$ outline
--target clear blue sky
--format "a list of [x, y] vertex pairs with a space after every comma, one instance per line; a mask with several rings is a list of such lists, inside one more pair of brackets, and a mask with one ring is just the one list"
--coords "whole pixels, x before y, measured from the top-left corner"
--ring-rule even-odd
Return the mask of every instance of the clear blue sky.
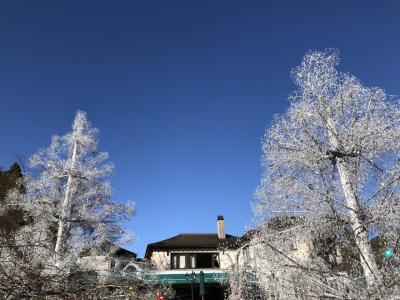
[[381, 86], [390, 94], [400, 94], [400, 1], [128, 1], [69, 1], [0, 1], [0, 94], [1, 130], [0, 165], [8, 168], [18, 154], [28, 157], [40, 148], [48, 145], [52, 134], [61, 134], [69, 130], [75, 111], [79, 109], [87, 111], [89, 119], [101, 130], [100, 149], [108, 151], [117, 168], [112, 180], [115, 201], [131, 199], [136, 202], [137, 214], [127, 225], [137, 236], [137, 242], [128, 247], [143, 256], [146, 243], [157, 241], [182, 232], [216, 232], [216, 215], [224, 214], [228, 233], [240, 235], [252, 217], [250, 206], [260, 175], [260, 144], [265, 128], [271, 121], [274, 114], [283, 112], [288, 105], [287, 96], [294, 88], [289, 73], [308, 49], [338, 48], [341, 53], [341, 69], [356, 74], [367, 84]]

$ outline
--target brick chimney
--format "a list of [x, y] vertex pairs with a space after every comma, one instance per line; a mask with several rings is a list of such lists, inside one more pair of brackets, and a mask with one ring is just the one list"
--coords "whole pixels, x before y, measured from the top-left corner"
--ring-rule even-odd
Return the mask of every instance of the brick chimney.
[[221, 215], [220, 214], [217, 218], [217, 228], [218, 238], [221, 239], [226, 239], [225, 229], [224, 222], [224, 217]]

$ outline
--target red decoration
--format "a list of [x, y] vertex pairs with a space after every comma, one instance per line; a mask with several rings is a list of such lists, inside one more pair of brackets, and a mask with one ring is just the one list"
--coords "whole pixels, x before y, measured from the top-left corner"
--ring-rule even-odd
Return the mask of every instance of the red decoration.
[[162, 295], [161, 290], [158, 290], [156, 294], [156, 300], [166, 300], [164, 296]]

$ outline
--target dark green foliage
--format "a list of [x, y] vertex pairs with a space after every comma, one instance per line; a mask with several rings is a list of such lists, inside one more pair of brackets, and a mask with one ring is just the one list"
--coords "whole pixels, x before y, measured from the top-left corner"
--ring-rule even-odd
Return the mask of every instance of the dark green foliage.
[[5, 198], [7, 194], [10, 189], [16, 187], [17, 184], [19, 179], [22, 178], [22, 174], [21, 169], [18, 163], [14, 163], [10, 168], [8, 171], [0, 171], [0, 203], [4, 205]]
[[[14, 163], [9, 170], [5, 171], [0, 171], [0, 205], [4, 206], [7, 204], [6, 201], [7, 194], [12, 188], [16, 188], [23, 189], [22, 185], [20, 181], [23, 175], [22, 174], [21, 169], [18, 163]], [[14, 231], [22, 225], [26, 223], [24, 215], [25, 215], [24, 211], [17, 208], [9, 208], [5, 214], [0, 215], [0, 230], [8, 232]]]

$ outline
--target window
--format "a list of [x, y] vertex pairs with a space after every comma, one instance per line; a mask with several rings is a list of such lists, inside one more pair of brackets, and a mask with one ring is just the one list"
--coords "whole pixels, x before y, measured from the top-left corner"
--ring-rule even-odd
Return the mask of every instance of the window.
[[190, 262], [189, 264], [191, 268], [196, 268], [196, 258], [195, 254], [189, 254], [189, 258]]
[[219, 254], [215, 253], [213, 255], [212, 253], [213, 261], [213, 268], [218, 268], [220, 267], [219, 260]]
[[110, 269], [114, 269], [115, 267], [115, 260], [112, 259], [110, 262]]
[[186, 268], [186, 255], [179, 255], [179, 268], [182, 269]]
[[178, 256], [176, 255], [172, 255], [171, 258], [172, 261], [171, 266], [172, 269], [177, 269], [178, 267]]
[[197, 263], [197, 267], [200, 268], [212, 268], [213, 264], [212, 255], [211, 253], [199, 253], [196, 255]]
[[249, 246], [247, 245], [243, 247], [243, 261], [245, 264], [249, 263], [250, 259]]
[[195, 263], [194, 258], [192, 259], [191, 260], [190, 255], [186, 254], [171, 254], [171, 269], [179, 269], [192, 268], [192, 265], [195, 266]]
[[195, 268], [199, 269], [204, 268], [220, 268], [219, 257], [219, 253], [171, 253], [171, 269], [184, 269]]
[[136, 272], [137, 271], [135, 266], [131, 265], [129, 265], [126, 269], [125, 267], [125, 272], [132, 273]]

